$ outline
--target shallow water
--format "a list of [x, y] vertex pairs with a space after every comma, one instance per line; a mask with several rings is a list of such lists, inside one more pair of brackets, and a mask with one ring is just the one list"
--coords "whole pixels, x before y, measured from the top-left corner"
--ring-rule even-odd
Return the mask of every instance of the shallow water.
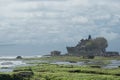
[[[58, 64], [69, 65], [76, 65], [80, 66], [89, 65], [99, 65], [103, 63], [99, 61], [98, 63], [98, 61], [94, 62], [91, 61], [87, 62], [83, 62], [85, 61], [81, 62], [77, 62], [75, 63], [67, 62], [55, 62], [50, 64], [56, 64], [60, 65]], [[120, 60], [110, 60], [110, 64], [106, 65], [101, 65], [101, 68], [108, 68], [106, 69], [118, 68], [120, 65]]]
[[103, 67], [106, 68], [110, 68], [108, 69], [113, 68], [118, 68], [120, 65], [120, 60], [110, 60], [111, 63], [106, 66]]
[[[0, 60], [0, 72], [12, 72], [15, 67], [26, 66], [28, 66], [29, 64], [29, 66], [34, 64], [35, 62], [35, 64], [40, 63], [44, 63], [45, 62], [46, 63], [48, 61], [34, 60]], [[97, 64], [100, 62], [89, 62], [91, 61], [86, 62], [82, 61], [83, 62], [63, 62], [58, 61], [54, 62], [50, 62], [51, 64], [55, 64], [62, 65], [60, 64], [67, 65], [74, 65], [81, 66], [93, 64]], [[102, 68], [108, 68], [109, 69], [114, 68], [118, 68], [120, 65], [120, 60], [110, 60], [110, 64], [109, 64], [105, 66], [103, 64]]]
[[84, 62], [78, 62], [74, 63], [68, 62], [55, 62], [50, 64], [56, 64], [60, 65], [58, 64], [70, 65], [82, 65], [80, 66], [85, 65]]

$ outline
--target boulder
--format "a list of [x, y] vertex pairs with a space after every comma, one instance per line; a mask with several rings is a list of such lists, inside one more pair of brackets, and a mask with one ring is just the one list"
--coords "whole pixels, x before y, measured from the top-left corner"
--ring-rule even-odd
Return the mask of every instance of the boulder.
[[22, 59], [22, 56], [17, 56], [16, 59]]

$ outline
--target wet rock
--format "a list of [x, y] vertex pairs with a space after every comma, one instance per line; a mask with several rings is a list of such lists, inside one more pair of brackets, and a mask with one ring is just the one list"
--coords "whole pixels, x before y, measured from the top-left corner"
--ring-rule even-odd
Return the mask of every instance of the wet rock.
[[96, 66], [98, 65], [94, 66], [90, 66], [90, 67], [95, 68], [101, 68], [101, 66]]
[[17, 56], [16, 59], [22, 59], [22, 56]]

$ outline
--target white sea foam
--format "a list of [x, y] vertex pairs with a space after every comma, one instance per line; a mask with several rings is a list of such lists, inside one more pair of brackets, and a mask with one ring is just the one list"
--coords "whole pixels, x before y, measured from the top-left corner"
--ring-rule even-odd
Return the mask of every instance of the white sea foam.
[[[0, 59], [16, 59], [17, 56], [0, 56]], [[21, 56], [24, 58], [38, 58], [43, 56], [41, 55], [36, 55], [32, 56]]]
[[15, 59], [17, 57], [15, 56], [0, 56], [0, 59]]
[[12, 61], [8, 60], [1, 60], [0, 63], [0, 67], [3, 68], [8, 68], [18, 66], [23, 65], [27, 64], [21, 61], [14, 61], [10, 60]]

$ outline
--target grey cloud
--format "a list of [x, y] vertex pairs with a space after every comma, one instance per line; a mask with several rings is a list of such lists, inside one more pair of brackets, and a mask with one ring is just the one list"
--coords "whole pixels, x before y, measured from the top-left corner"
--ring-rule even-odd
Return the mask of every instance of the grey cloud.
[[16, 0], [19, 1], [25, 1], [23, 2], [28, 1], [26, 2], [31, 1], [68, 1], [66, 0]]
[[[118, 4], [120, 4], [115, 1], [114, 4], [112, 0], [103, 0], [99, 1], [93, 0], [89, 2], [89, 0], [82, 1], [78, 0], [63, 0], [60, 2], [55, 0], [51, 2], [46, 0], [45, 4], [41, 5], [41, 3], [45, 2], [42, 0], [38, 1], [39, 0], [33, 0], [24, 2], [25, 0], [21, 2], [17, 2], [19, 0], [14, 0], [15, 2], [10, 4], [9, 5], [3, 13], [6, 13], [0, 15], [4, 16], [4, 17], [0, 19], [1, 20], [0, 25], [0, 36], [1, 40], [0, 41], [2, 41], [5, 43], [10, 42], [8, 43], [23, 44], [31, 44], [50, 45], [55, 43], [59, 45], [58, 43], [62, 44], [69, 43], [71, 44], [76, 42], [80, 40], [78, 39], [85, 38], [89, 34], [93, 35], [93, 37], [99, 36], [103, 36], [107, 38], [110, 41], [118, 40], [118, 37], [120, 33], [119, 30], [119, 18], [120, 10]], [[9, 15], [7, 10], [11, 9], [10, 10], [10, 14]], [[30, 2], [34, 1], [33, 2], [33, 3]], [[69, 4], [72, 3], [74, 4]]]

